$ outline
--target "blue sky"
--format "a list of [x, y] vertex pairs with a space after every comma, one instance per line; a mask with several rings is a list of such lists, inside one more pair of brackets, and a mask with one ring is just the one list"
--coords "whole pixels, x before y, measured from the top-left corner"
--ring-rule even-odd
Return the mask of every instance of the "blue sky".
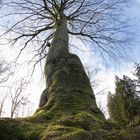
[[135, 34], [135, 39], [136, 39], [133, 47], [134, 55], [134, 59], [133, 57], [134, 61], [135, 61], [135, 60], [139, 62], [140, 62], [140, 0], [136, 0], [136, 1], [135, 3], [131, 2], [133, 3], [130, 7], [128, 11], [128, 15], [133, 18], [132, 22], [133, 22], [132, 26], [132, 30], [134, 30]]

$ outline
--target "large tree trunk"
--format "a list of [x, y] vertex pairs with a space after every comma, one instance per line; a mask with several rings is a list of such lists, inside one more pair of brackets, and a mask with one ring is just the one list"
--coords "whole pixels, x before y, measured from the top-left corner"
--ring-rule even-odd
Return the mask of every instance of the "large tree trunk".
[[[85, 139], [91, 139], [93, 135], [86, 130], [88, 130], [97, 123], [105, 120], [104, 116], [101, 111], [97, 107], [95, 98], [89, 80], [79, 59], [76, 55], [69, 53], [68, 48], [68, 40], [67, 21], [64, 15], [60, 20], [56, 26], [56, 30], [54, 34], [50, 49], [49, 50], [45, 67], [46, 84], [46, 88], [43, 93], [40, 100], [40, 109], [36, 112], [35, 116], [38, 116], [40, 114], [44, 115], [44, 119], [39, 120], [43, 122], [48, 121], [49, 126], [46, 135], [43, 140], [47, 139], [51, 139], [53, 140], [59, 138], [64, 139], [68, 138], [77, 140], [82, 138]], [[73, 133], [77, 133], [74, 138]]]

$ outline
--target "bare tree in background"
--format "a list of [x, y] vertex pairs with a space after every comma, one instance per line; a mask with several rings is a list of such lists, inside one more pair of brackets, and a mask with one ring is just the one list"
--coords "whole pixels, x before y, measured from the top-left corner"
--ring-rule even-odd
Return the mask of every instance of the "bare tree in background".
[[1, 118], [4, 112], [4, 108], [3, 110], [5, 102], [7, 98], [7, 94], [6, 94], [2, 96], [1, 94], [0, 99], [0, 116]]
[[98, 68], [95, 68], [85, 65], [84, 68], [90, 81], [90, 83], [92, 87], [93, 88], [97, 88], [99, 84], [99, 80], [95, 79], [95, 76], [98, 74], [99, 70]]
[[[25, 95], [24, 92], [28, 84], [28, 82], [23, 79], [20, 80], [13, 84], [12, 86], [8, 87], [7, 84], [6, 82], [8, 81], [9, 77], [12, 73], [10, 66], [10, 65], [6, 64], [8, 63], [2, 59], [0, 59], [0, 84], [1, 88], [0, 97], [0, 118], [4, 112], [6, 116], [7, 115], [7, 111], [5, 110], [4, 109], [4, 105], [8, 103], [7, 102], [9, 103], [8, 99], [10, 96], [11, 106], [11, 117], [15, 116], [19, 116], [20, 115], [19, 112], [21, 112], [21, 114], [28, 114], [28, 116], [31, 112], [28, 106], [29, 106], [30, 102], [28, 99], [28, 95]], [[21, 106], [25, 108], [27, 108], [27, 110], [21, 110]], [[9, 105], [7, 108], [7, 110], [9, 109]], [[8, 88], [8, 92], [7, 89], [7, 87]]]
[[[9, 78], [10, 74], [11, 75], [10, 71], [10, 67], [7, 65], [6, 61], [5, 61], [2, 59], [0, 59], [0, 85], [1, 85], [6, 82]], [[3, 92], [1, 89], [0, 96], [0, 118], [2, 116], [4, 112], [3, 107], [4, 109], [4, 105], [7, 98], [7, 94], [3, 94]]]
[[[97, 96], [101, 95], [101, 96], [107, 93], [106, 92], [105, 90], [107, 89], [101, 87], [100, 84], [102, 81], [100, 81], [97, 77], [97, 75], [100, 70], [101, 69], [97, 68], [90, 67], [86, 65], [85, 64], [84, 68], [86, 72], [90, 82], [92, 88], [94, 92], [95, 96]], [[105, 116], [107, 116], [107, 113], [105, 108], [102, 104], [101, 101], [98, 101], [97, 104], [100, 110], [102, 111]]]
[[102, 81], [101, 81], [96, 77], [98, 73], [100, 70], [99, 68], [90, 67], [86, 65], [85, 64], [84, 68], [86, 72], [90, 82], [91, 86], [93, 89], [93, 91], [98, 91], [94, 94], [97, 95], [101, 95], [105, 94], [105, 89], [99, 88], [99, 86]]
[[28, 95], [25, 95], [24, 92], [27, 87], [27, 83], [28, 84], [24, 79], [22, 79], [18, 82], [20, 83], [16, 82], [14, 86], [9, 87], [9, 91], [11, 103], [11, 110], [10, 108], [11, 112], [10, 110], [11, 114], [10, 112], [11, 116], [9, 117], [13, 118], [14, 116], [18, 116], [19, 114], [18, 115], [21, 106], [25, 106], [29, 101], [28, 100]]
[[11, 74], [10, 70], [10, 66], [7, 65], [9, 64], [5, 63], [7, 62], [2, 59], [0, 59], [0, 84], [1, 84], [7, 81], [9, 77]]
[[[81, 41], [85, 44], [86, 43], [92, 47], [94, 51], [98, 51], [104, 58], [103, 52], [112, 58], [116, 60], [116, 57], [120, 58], [123, 53], [129, 48], [126, 46], [129, 36], [124, 33], [126, 33], [127, 21], [123, 11], [124, 11], [128, 0], [66, 0], [11, 0], [9, 1], [3, 1], [1, 8], [0, 19], [1, 26], [2, 32], [0, 37], [4, 44], [9, 44], [13, 46], [21, 47], [18, 57], [24, 50], [29, 49], [30, 51], [34, 51], [34, 55], [30, 62], [34, 62], [34, 66], [39, 62], [46, 57], [48, 51], [47, 47], [51, 45], [50, 43], [54, 38], [53, 34], [55, 30], [57, 30], [59, 24], [63, 25], [63, 31], [71, 38], [77, 39]], [[70, 45], [78, 47], [80, 50], [80, 46], [77, 46], [73, 41], [69, 43]], [[62, 36], [65, 38], [67, 36]]]
[[104, 104], [103, 106], [101, 101], [100, 101], [97, 103], [99, 108], [103, 113], [107, 118], [108, 116], [108, 114], [104, 106]]
[[34, 105], [34, 104], [30, 102], [32, 101], [28, 101], [28, 103], [26, 105], [22, 106], [21, 115], [19, 116], [23, 117], [27, 117], [31, 116], [34, 112], [34, 107], [33, 109]]
[[[34, 111], [33, 106], [34, 106], [32, 102], [31, 102], [29, 98], [29, 94], [27, 94], [25, 93], [28, 83], [29, 82], [27, 82], [23, 79], [19, 80], [21, 81], [17, 81], [9, 87], [10, 86], [4, 86], [3, 85], [4, 89], [1, 88], [2, 94], [1, 92], [0, 99], [0, 117], [4, 116], [9, 117], [9, 110], [10, 112], [10, 116], [11, 118], [16, 117], [25, 117], [30, 116], [33, 112]], [[3, 107], [5, 106], [6, 108]]]

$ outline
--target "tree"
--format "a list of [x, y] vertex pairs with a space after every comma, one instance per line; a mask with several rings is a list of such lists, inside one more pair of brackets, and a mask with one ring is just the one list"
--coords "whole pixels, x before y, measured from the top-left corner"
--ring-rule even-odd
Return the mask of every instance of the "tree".
[[34, 108], [33, 110], [34, 104], [30, 101], [29, 100], [26, 102], [27, 103], [22, 105], [22, 110], [20, 107], [21, 111], [21, 114], [18, 113], [19, 116], [17, 117], [21, 116], [19, 117], [27, 117], [31, 116], [34, 112]]
[[[100, 69], [98, 68], [96, 68], [85, 65], [84, 68], [89, 79], [91, 86], [94, 90], [97, 88], [98, 88], [99, 84], [100, 81], [96, 78], [95, 78], [98, 73], [99, 73]], [[103, 90], [101, 90], [96, 94], [100, 94], [98, 93], [103, 92]]]
[[135, 80], [138, 96], [140, 92], [140, 64], [139, 63], [135, 63], [134, 69], [135, 67], [134, 74], [136, 76], [136, 80]]
[[[23, 79], [19, 79], [21, 80], [15, 81], [10, 85], [12, 86], [8, 86], [4, 85], [3, 87], [4, 89], [1, 88], [2, 94], [1, 92], [0, 99], [0, 117], [12, 117], [10, 118], [17, 117], [25, 117], [30, 116], [33, 112], [33, 105], [29, 99], [29, 94], [27, 94], [25, 93], [28, 83], [28, 82]], [[4, 107], [5, 105], [5, 109]]]
[[[124, 23], [120, 9], [125, 6], [127, 0], [117, 0], [113, 1], [107, 0], [97, 0], [93, 1], [89, 0], [71, 0], [73, 1], [65, 0], [21, 0], [23, 1], [16, 0], [12, 0], [8, 2], [3, 2], [3, 6], [1, 8], [5, 14], [8, 6], [9, 14], [4, 15], [5, 21], [8, 16], [12, 16], [16, 15], [16, 19], [9, 22], [9, 26], [4, 26], [6, 31], [3, 32], [2, 37], [7, 41], [13, 45], [17, 45], [22, 46], [19, 55], [30, 45], [34, 48], [35, 54], [32, 60], [36, 60], [36, 64], [42, 60], [47, 55], [45, 67], [46, 87], [41, 97], [39, 109], [35, 113], [33, 116], [25, 119], [28, 123], [21, 122], [18, 128], [20, 133], [13, 136], [13, 133], [8, 134], [15, 139], [40, 139], [44, 140], [49, 139], [51, 140], [58, 139], [64, 140], [69, 139], [73, 140], [78, 139], [85, 139], [89, 140], [98, 138], [97, 134], [93, 132], [98, 126], [99, 130], [99, 133], [103, 133], [102, 129], [106, 128], [105, 123], [105, 118], [103, 114], [97, 106], [95, 97], [88, 78], [85, 72], [82, 64], [80, 60], [76, 55], [69, 53], [69, 37], [75, 37], [87, 43], [97, 46], [101, 53], [104, 52], [112, 56], [121, 51], [118, 47], [124, 42], [124, 38], [120, 38], [119, 33], [123, 31]], [[103, 135], [98, 139], [103, 139], [104, 135]], [[28, 129], [23, 129], [24, 125]], [[8, 35], [12, 32], [12, 36]], [[47, 48], [48, 45], [49, 51]]]
[[[2, 59], [0, 59], [0, 83], [1, 85], [6, 82], [9, 78], [10, 74], [10, 68], [7, 64], [6, 61], [5, 61]], [[1, 117], [4, 111], [3, 110], [6, 98], [7, 98], [7, 94], [2, 94], [1, 92], [0, 105], [0, 117]]]
[[1, 118], [4, 112], [3, 108], [4, 108], [5, 101], [7, 97], [7, 94], [3, 95], [5, 96], [0, 95], [2, 96], [0, 99], [0, 116]]
[[0, 60], [0, 84], [1, 84], [5, 82], [9, 79], [9, 77], [11, 74], [10, 70], [10, 66], [8, 66], [7, 62], [5, 60], [1, 59]]
[[115, 81], [116, 87], [115, 94], [113, 95], [109, 94], [108, 99], [108, 106], [110, 117], [112, 120], [117, 121], [125, 121], [131, 123], [129, 124], [133, 124], [135, 120], [135, 115], [136, 117], [139, 113], [139, 104], [140, 99], [137, 95], [136, 90], [136, 86], [134, 80], [133, 80], [126, 76], [123, 76], [123, 79], [116, 77], [116, 83]]
[[[8, 100], [8, 99], [10, 95], [11, 106], [11, 116], [12, 118], [15, 114], [15, 116], [19, 116], [21, 114], [18, 114], [20, 111], [21, 110], [20, 107], [21, 106], [25, 108], [26, 106], [27, 110], [25, 111], [21, 111], [23, 115], [24, 114], [26, 113], [28, 116], [31, 113], [29, 107], [28, 109], [27, 105], [29, 102], [27, 96], [28, 98], [28, 95], [24, 95], [23, 92], [24, 92], [26, 87], [27, 87], [28, 82], [23, 79], [20, 80], [20, 82], [18, 81], [11, 86], [10, 87], [6, 86], [6, 82], [10, 79], [8, 78], [14, 73], [11, 70], [11, 66], [8, 64], [7, 63], [5, 60], [1, 59], [0, 60], [0, 83], [1, 87], [0, 100], [0, 117], [4, 114], [2, 113], [6, 113], [8, 112], [4, 110], [4, 105], [8, 102], [10, 103]], [[7, 92], [7, 87], [10, 90], [8, 91]], [[7, 109], [9, 109], [8, 106]], [[2, 89], [3, 88], [5, 89]]]
[[15, 85], [11, 85], [13, 86], [9, 87], [9, 91], [11, 103], [10, 111], [11, 113], [10, 112], [10, 116], [12, 119], [15, 115], [16, 117], [20, 114], [17, 114], [21, 111], [20, 110], [21, 105], [22, 107], [28, 104], [29, 100], [28, 102], [28, 95], [23, 94], [23, 93], [27, 87], [27, 83], [28, 84], [24, 79], [19, 80], [21, 81], [15, 83]]

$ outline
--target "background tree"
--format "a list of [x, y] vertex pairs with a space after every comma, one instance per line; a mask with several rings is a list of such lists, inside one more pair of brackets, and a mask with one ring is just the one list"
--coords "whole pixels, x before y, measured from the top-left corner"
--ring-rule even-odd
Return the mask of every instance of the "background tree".
[[84, 68], [86, 72], [90, 82], [91, 86], [93, 89], [93, 90], [98, 89], [96, 93], [95, 92], [96, 95], [103, 94], [104, 94], [105, 89], [100, 89], [99, 91], [99, 88], [98, 88], [100, 84], [102, 81], [101, 82], [98, 78], [97, 80], [97, 76], [100, 70], [99, 68], [96, 68], [85, 65]]
[[84, 68], [90, 81], [90, 83], [92, 87], [93, 89], [94, 87], [94, 89], [98, 87], [99, 83], [99, 80], [95, 79], [96, 76], [99, 71], [99, 69], [97, 68], [95, 68], [85, 65]]
[[25, 93], [27, 88], [28, 82], [23, 79], [19, 79], [21, 80], [15, 82], [15, 81], [10, 85], [12, 86], [6, 86], [6, 85], [1, 88], [0, 103], [0, 117], [12, 117], [10, 118], [17, 117], [25, 117], [30, 116], [33, 112], [33, 106], [34, 106], [31, 102], [29, 98], [29, 94], [27, 94]]
[[[1, 58], [0, 61], [0, 86], [2, 86], [2, 84], [6, 82], [9, 78], [10, 74], [11, 75], [10, 71], [10, 67], [7, 65], [6, 61]], [[1, 89], [0, 96], [0, 118], [2, 116], [4, 112], [3, 107], [4, 109], [4, 105], [7, 97], [7, 94], [3, 94], [3, 92]]]
[[[29, 106], [30, 104], [28, 96], [23, 93], [27, 87], [28, 82], [23, 79], [22, 79], [19, 81], [17, 81], [9, 87], [6, 85], [9, 83], [7, 83], [10, 77], [13, 73], [11, 69], [12, 66], [6, 62], [6, 61], [1, 58], [0, 61], [0, 94], [0, 117], [5, 116], [7, 116], [9, 114], [8, 111], [10, 102], [12, 103], [10, 110], [11, 108], [11, 117], [16, 116], [25, 116], [25, 114], [29, 116], [32, 112], [31, 111], [31, 107]], [[6, 110], [5, 111], [4, 105], [7, 105], [8, 103], [8, 106]], [[21, 108], [21, 107], [24, 108], [22, 111]], [[24, 109], [26, 108], [26, 110]], [[10, 101], [9, 100], [10, 98]]]
[[134, 69], [135, 67], [134, 74], [136, 76], [136, 80], [135, 80], [137, 91], [137, 93], [140, 97], [140, 64], [139, 63], [135, 63]]
[[8, 66], [7, 62], [5, 60], [1, 59], [0, 60], [0, 84], [1, 84], [7, 81], [9, 77], [12, 73], [11, 74], [10, 66]]
[[1, 95], [0, 98], [0, 116], [1, 118], [4, 112], [4, 108], [3, 110], [7, 96], [7, 94], [3, 95]]
[[10, 116], [11, 118], [16, 117], [18, 116], [21, 108], [22, 105], [22, 107], [28, 104], [29, 100], [28, 102], [28, 95], [25, 95], [24, 92], [27, 87], [27, 83], [28, 85], [27, 81], [26, 81], [23, 79], [21, 79], [21, 80], [15, 83], [15, 85], [13, 85], [10, 87], [9, 88], [10, 99], [9, 97], [10, 101], [11, 99], [11, 102], [10, 113], [11, 111]]
[[110, 117], [112, 120], [117, 121], [124, 121], [128, 122], [132, 124], [134, 123], [134, 120], [135, 116], [139, 114], [139, 103], [140, 99], [137, 95], [136, 90], [136, 86], [134, 80], [133, 80], [126, 76], [123, 76], [123, 80], [117, 77], [116, 78], [115, 86], [116, 84], [115, 94], [113, 95], [109, 94], [108, 99], [108, 106]]
[[[22, 105], [22, 108], [20, 108], [19, 112], [17, 117], [21, 116], [20, 117], [28, 117], [31, 116], [34, 113], [34, 110], [33, 107], [34, 107], [34, 104], [31, 101], [29, 101], [29, 98], [26, 103]], [[21, 110], [21, 111], [20, 110]], [[21, 112], [21, 113], [20, 113]]]
[[[89, 79], [90, 83], [95, 95], [98, 96], [103, 96], [101, 95], [105, 94], [105, 89], [104, 89], [100, 87], [99, 86], [102, 81], [100, 81], [97, 77], [98, 74], [100, 70], [101, 69], [97, 68], [91, 67], [87, 65], [85, 65], [84, 68], [86, 72]], [[99, 108], [103, 113], [105, 116], [107, 113], [105, 110], [105, 108], [102, 104], [100, 100], [98, 103], [97, 101], [97, 104]]]

